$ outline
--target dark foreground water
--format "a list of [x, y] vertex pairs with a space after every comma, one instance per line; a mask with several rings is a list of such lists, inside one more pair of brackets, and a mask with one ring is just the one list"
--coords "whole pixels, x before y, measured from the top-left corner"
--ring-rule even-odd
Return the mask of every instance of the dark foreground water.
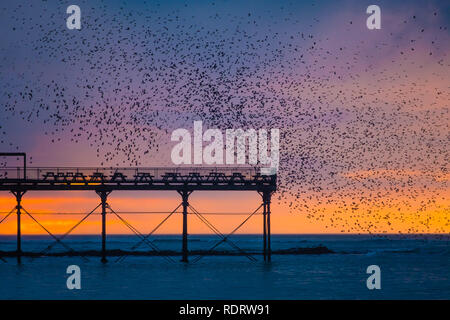
[[[79, 256], [22, 258], [22, 264], [18, 265], [15, 257], [4, 257], [0, 262], [0, 299], [450, 299], [450, 237], [436, 236], [417, 237], [395, 236], [381, 237], [337, 235], [297, 235], [281, 236], [273, 235], [272, 246], [275, 251], [296, 248], [313, 248], [322, 245], [335, 252], [323, 254], [274, 254], [270, 264], [262, 262], [262, 255], [254, 255], [258, 262], [251, 262], [244, 256], [208, 256], [191, 265], [179, 262], [180, 256], [172, 256], [174, 263], [161, 256], [129, 256], [121, 262], [115, 262], [118, 257], [109, 257], [109, 262], [103, 265], [98, 256], [89, 256], [86, 260]], [[101, 249], [99, 236], [72, 236], [64, 242], [74, 249], [84, 251]], [[232, 236], [232, 241], [244, 250], [257, 251], [262, 247], [261, 236]], [[81, 268], [81, 290], [68, 290], [66, 286], [66, 267], [74, 264]], [[23, 250], [29, 252], [39, 252], [52, 242], [48, 237], [30, 236], [23, 239]], [[108, 249], [129, 250], [139, 239], [133, 236], [108, 236]], [[366, 270], [369, 265], [378, 265], [381, 269], [381, 290], [368, 290], [366, 286]], [[189, 237], [189, 250], [207, 250], [217, 242], [217, 236], [194, 236]], [[155, 244], [162, 250], [181, 250], [180, 236], [157, 236]], [[15, 237], [1, 236], [0, 241], [0, 251], [15, 251]], [[51, 252], [68, 251], [63, 246], [56, 245]], [[232, 250], [227, 244], [221, 244], [217, 250]], [[139, 248], [142, 252], [150, 250], [145, 244]]]

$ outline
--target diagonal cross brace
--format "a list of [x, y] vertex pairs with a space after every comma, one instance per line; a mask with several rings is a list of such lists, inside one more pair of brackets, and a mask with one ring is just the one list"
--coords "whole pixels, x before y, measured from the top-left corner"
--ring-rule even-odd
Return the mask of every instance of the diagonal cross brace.
[[154, 251], [160, 254], [170, 262], [175, 262], [169, 256], [165, 255], [163, 255], [161, 251], [159, 249], [152, 241], [148, 240], [145, 236], [129, 223], [119, 215], [108, 205], [108, 207], [111, 211], [114, 214], [118, 217], [120, 221], [121, 221], [143, 241]]
[[[22, 210], [35, 222], [45, 231], [58, 243], [60, 244], [68, 250], [75, 253], [76, 251], [64, 243], [57, 237], [54, 235], [47, 229], [37, 220], [26, 210], [22, 207]], [[82, 256], [85, 260], [89, 260], [86, 257]]]
[[[98, 204], [94, 209], [85, 216], [78, 222], [72, 227], [64, 234], [60, 237], [59, 236], [59, 240], [62, 240], [78, 227], [82, 222], [88, 218], [91, 214], [95, 212], [95, 210], [99, 208], [101, 204]], [[47, 248], [40, 252], [40, 255], [42, 255], [46, 253], [53, 248], [53, 246], [57, 244], [59, 242], [55, 240], [54, 242], [49, 245], [48, 246]]]
[[15, 207], [1, 220], [0, 219], [0, 224], [10, 216], [17, 208], [17, 206]]
[[202, 215], [194, 208], [190, 205], [189, 206], [201, 221], [220, 237], [222, 238], [223, 242], [227, 243], [228, 244], [235, 249], [240, 252], [244, 255], [250, 260], [253, 261], [257, 261], [254, 257], [249, 254], [242, 249], [237, 246], [234, 242], [229, 239], [223, 234], [211, 223]]
[[[1, 220], [0, 219], [0, 224], [8, 218], [17, 208], [17, 206], [15, 207]], [[0, 260], [4, 262], [5, 263], [7, 263], [7, 261], [0, 256]]]
[[253, 212], [240, 224], [230, 233], [221, 240], [218, 242], [213, 246], [203, 255], [198, 256], [193, 262], [195, 263], [197, 262], [207, 254], [211, 252], [218, 246], [222, 243], [224, 242], [239, 229], [262, 207], [262, 204], [260, 204], [257, 209]]
[[[163, 225], [179, 208], [182, 204], [180, 203], [175, 209], [158, 224], [154, 229], [137, 243], [131, 248], [131, 252], [132, 251], [136, 250], [139, 246]], [[116, 262], [123, 261], [126, 257], [126, 255], [123, 255], [116, 260]]]

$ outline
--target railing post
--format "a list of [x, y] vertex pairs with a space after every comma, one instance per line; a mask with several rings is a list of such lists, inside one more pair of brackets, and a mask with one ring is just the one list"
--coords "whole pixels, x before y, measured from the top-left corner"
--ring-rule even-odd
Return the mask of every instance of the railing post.
[[27, 173], [26, 175], [27, 169], [26, 164], [27, 160], [26, 158], [26, 154], [24, 154], [23, 159], [24, 172], [24, 176], [23, 179], [26, 180], [27, 178]]

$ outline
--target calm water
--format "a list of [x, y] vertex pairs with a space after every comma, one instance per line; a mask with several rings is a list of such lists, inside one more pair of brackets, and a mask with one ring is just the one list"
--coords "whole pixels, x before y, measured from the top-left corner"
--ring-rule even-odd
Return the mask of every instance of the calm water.
[[[410, 238], [396, 236], [382, 237], [331, 235], [309, 235], [281, 236], [273, 235], [272, 246], [274, 250], [324, 245], [336, 253], [317, 255], [273, 255], [272, 264], [262, 263], [262, 256], [256, 254], [257, 262], [251, 262], [244, 256], [213, 256], [205, 257], [194, 264], [185, 265], [178, 261], [180, 257], [174, 257], [175, 263], [168, 262], [161, 256], [130, 256], [120, 262], [114, 262], [118, 257], [110, 257], [108, 264], [102, 264], [99, 257], [88, 257], [87, 261], [79, 257], [59, 257], [23, 258], [22, 265], [18, 265], [15, 258], [4, 258], [6, 262], [0, 261], [0, 299], [450, 299], [450, 237], [431, 236]], [[99, 236], [70, 236], [64, 242], [76, 250], [100, 250]], [[67, 290], [66, 285], [66, 267], [76, 263], [81, 269], [81, 290]], [[381, 266], [381, 290], [368, 290], [366, 286], [366, 267], [373, 264]], [[108, 236], [107, 248], [129, 250], [139, 239], [133, 236]], [[261, 236], [246, 235], [230, 238], [241, 248], [247, 250], [260, 250], [262, 243]], [[23, 250], [39, 252], [52, 242], [48, 237], [24, 237]], [[169, 250], [181, 250], [180, 236], [159, 236], [154, 238], [159, 248]], [[217, 240], [216, 236], [193, 236], [189, 240], [189, 249], [209, 249]], [[1, 236], [0, 241], [0, 251], [11, 251], [15, 250], [15, 237]], [[51, 252], [66, 251], [64, 247], [56, 245]], [[231, 249], [227, 244], [221, 244], [217, 249]], [[139, 250], [149, 250], [144, 244]]]

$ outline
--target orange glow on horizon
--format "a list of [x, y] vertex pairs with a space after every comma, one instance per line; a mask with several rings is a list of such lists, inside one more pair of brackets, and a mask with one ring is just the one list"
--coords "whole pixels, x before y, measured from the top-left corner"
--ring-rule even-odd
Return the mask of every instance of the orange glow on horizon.
[[[290, 213], [287, 206], [273, 202], [271, 220], [273, 234], [360, 233], [450, 233], [449, 213], [450, 197], [445, 197], [438, 203], [434, 203], [423, 209], [423, 202], [428, 198], [424, 194], [422, 199], [416, 199], [414, 203], [409, 202], [408, 206], [402, 205], [402, 197], [394, 200], [398, 207], [386, 205], [386, 199], [380, 199], [368, 206], [361, 205], [345, 208], [332, 201], [321, 203], [311, 200], [309, 206], [314, 208], [314, 215], [309, 212]], [[31, 193], [24, 196], [22, 206], [54, 234], [64, 234], [82, 218], [99, 204], [99, 199], [94, 196], [80, 195], [75, 196], [67, 195], [60, 197], [37, 196]], [[127, 197], [122, 194], [112, 195], [107, 199], [113, 210], [144, 234], [149, 232], [181, 202], [178, 196], [147, 197]], [[223, 233], [229, 233], [260, 205], [260, 197], [255, 193], [245, 193], [245, 196], [235, 194], [223, 197], [191, 196], [190, 203], [201, 213], [235, 213], [242, 212], [248, 215], [204, 215], [207, 219]], [[101, 234], [100, 207], [76, 229], [72, 234]], [[182, 229], [181, 213], [174, 213], [155, 234], [180, 234]], [[129, 234], [133, 233], [113, 214], [109, 213], [107, 219], [107, 234]], [[241, 234], [260, 234], [262, 230], [262, 218], [260, 214], [256, 214], [236, 233]], [[29, 217], [23, 212], [22, 217], [22, 233], [26, 235], [47, 234]], [[192, 234], [208, 234], [212, 233], [194, 214], [190, 214], [188, 221], [188, 232]], [[14, 196], [0, 193], [0, 220], [16, 206]], [[16, 235], [16, 216], [13, 212], [0, 226], [0, 235]], [[145, 212], [143, 211], [162, 212], [168, 213], [137, 214], [125, 212]], [[75, 213], [81, 214], [47, 214], [52, 212]]]

